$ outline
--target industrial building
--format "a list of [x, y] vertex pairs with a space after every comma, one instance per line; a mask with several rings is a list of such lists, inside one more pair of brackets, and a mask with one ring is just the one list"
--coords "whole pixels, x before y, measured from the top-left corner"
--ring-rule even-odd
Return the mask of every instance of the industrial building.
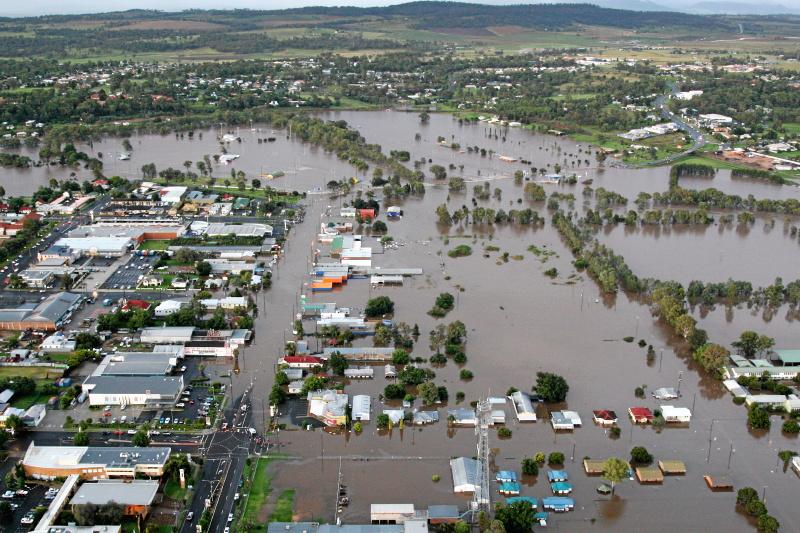
[[103, 447], [81, 446], [36, 446], [33, 441], [29, 446], [22, 461], [25, 474], [36, 479], [53, 479], [74, 474], [86, 479], [129, 478], [133, 479], [138, 475], [143, 476], [160, 477], [171, 452], [170, 447]]
[[82, 385], [82, 390], [88, 394], [90, 406], [117, 405], [123, 406], [132, 405], [137, 405], [155, 409], [159, 408], [170, 407], [175, 404], [184, 388], [183, 376], [131, 376], [101, 375], [88, 377]]
[[66, 292], [58, 292], [50, 295], [40, 302], [23, 303], [11, 308], [0, 309], [0, 330], [15, 330], [22, 331], [26, 330], [51, 331], [58, 329], [72, 314], [80, 305], [83, 301], [83, 295]]
[[450, 460], [450, 465], [453, 482], [453, 491], [456, 493], [473, 493], [480, 490], [478, 478], [479, 464], [477, 460], [465, 457], [459, 457]]
[[371, 412], [370, 397], [369, 395], [354, 395], [353, 398], [351, 418], [352, 420], [365, 421], [369, 421]]
[[72, 254], [80, 256], [93, 256], [120, 257], [127, 253], [134, 245], [133, 239], [129, 237], [66, 237], [58, 240], [55, 244], [60, 247], [64, 247], [70, 250]]
[[238, 237], [259, 237], [272, 236], [273, 232], [273, 227], [267, 224], [248, 223], [244, 224], [210, 223], [205, 230], [205, 234], [209, 236], [220, 236], [235, 235]]

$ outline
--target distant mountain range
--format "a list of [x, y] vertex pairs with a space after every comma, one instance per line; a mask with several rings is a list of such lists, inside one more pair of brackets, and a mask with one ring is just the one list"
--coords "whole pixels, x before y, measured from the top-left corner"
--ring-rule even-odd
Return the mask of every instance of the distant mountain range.
[[[760, 2], [745, 2], [714, 0], [663, 0], [659, 1], [641, 0], [561, 0], [561, 3], [582, 3], [586, 1], [604, 8], [640, 11], [671, 11], [695, 14], [749, 14], [760, 15], [791, 14], [800, 15], [800, 6], [790, 7], [782, 3], [770, 1]], [[505, 5], [511, 3], [523, 3], [536, 4], [555, 3], [550, 0], [531, 0], [527, 2], [516, 2], [504, 0], [488, 0], [482, 3], [497, 5]]]

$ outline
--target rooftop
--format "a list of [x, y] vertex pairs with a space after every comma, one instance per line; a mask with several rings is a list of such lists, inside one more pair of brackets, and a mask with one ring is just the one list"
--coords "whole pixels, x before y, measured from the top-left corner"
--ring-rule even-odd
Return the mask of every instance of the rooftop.
[[170, 447], [98, 447], [76, 446], [38, 446], [32, 441], [25, 455], [24, 464], [44, 468], [72, 467], [79, 465], [102, 465], [137, 464], [165, 464], [170, 454]]
[[152, 504], [158, 490], [159, 481], [143, 480], [126, 481], [118, 480], [101, 480], [96, 482], [88, 482], [81, 485], [69, 503], [73, 505], [83, 505], [90, 504], [103, 505], [113, 502], [126, 505], [148, 506]]
[[96, 394], [148, 394], [166, 397], [177, 397], [183, 388], [183, 379], [180, 375], [176, 377], [162, 376], [132, 376], [103, 375], [89, 377], [83, 384], [92, 386], [91, 393]]

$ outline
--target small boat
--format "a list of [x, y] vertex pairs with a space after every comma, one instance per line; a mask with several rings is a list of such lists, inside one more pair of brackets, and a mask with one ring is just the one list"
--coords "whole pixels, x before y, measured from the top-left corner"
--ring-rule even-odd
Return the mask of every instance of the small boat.
[[596, 488], [597, 492], [600, 494], [606, 495], [610, 494], [612, 490], [611, 486], [605, 483], [600, 483]]

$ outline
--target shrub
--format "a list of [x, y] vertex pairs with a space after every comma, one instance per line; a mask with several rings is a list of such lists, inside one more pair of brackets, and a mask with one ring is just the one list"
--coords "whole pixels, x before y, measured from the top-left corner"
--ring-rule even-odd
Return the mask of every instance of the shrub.
[[565, 458], [564, 454], [560, 452], [551, 452], [548, 457], [548, 464], [553, 465], [563, 465]]
[[539, 397], [548, 402], [562, 402], [566, 399], [569, 387], [564, 378], [556, 374], [544, 372], [537, 372], [537, 379], [534, 388]]
[[736, 503], [739, 505], [745, 506], [752, 501], [758, 499], [758, 493], [754, 488], [750, 487], [745, 487], [738, 490]]
[[393, 352], [392, 359], [392, 363], [395, 365], [404, 365], [409, 363], [409, 357], [408, 352], [402, 349], [397, 349]]
[[645, 391], [643, 387], [636, 387], [634, 393], [637, 398], [644, 398], [645, 396]]
[[497, 433], [499, 438], [511, 438], [512, 434], [512, 430], [506, 427], [502, 427], [498, 429]]
[[733, 399], [733, 403], [736, 405], [743, 405], [745, 402], [746, 398], [744, 397], [734, 397]]
[[384, 397], [388, 399], [402, 399], [406, 393], [405, 389], [402, 385], [396, 384], [388, 384], [384, 390]]
[[751, 516], [758, 517], [766, 514], [767, 510], [765, 505], [761, 500], [756, 499], [749, 502], [745, 506], [745, 510], [747, 514]]
[[638, 464], [649, 464], [653, 461], [653, 457], [648, 451], [645, 447], [638, 446], [631, 449], [631, 461]]
[[465, 397], [465, 393], [462, 391], [457, 391], [456, 396], [456, 401], [459, 402], [464, 401]]
[[546, 457], [545, 456], [544, 452], [538, 452], [534, 455], [534, 459], [536, 463], [540, 466], [544, 465]]
[[543, 272], [545, 276], [552, 278], [553, 278], [557, 277], [558, 273], [557, 268], [553, 267], [551, 267]]
[[462, 369], [459, 375], [461, 380], [469, 380], [473, 378], [473, 374], [470, 370], [466, 369]]
[[766, 409], [756, 404], [752, 404], [748, 410], [748, 425], [754, 429], [769, 429], [771, 425], [770, 416]]
[[782, 431], [791, 434], [795, 434], [800, 433], [800, 425], [797, 421], [793, 420], [789, 420], [784, 422], [782, 426]]
[[623, 337], [623, 341], [627, 343], [631, 343], [634, 341], [634, 337], [632, 336], [625, 336], [627, 337]]
[[393, 313], [394, 309], [394, 304], [392, 300], [386, 296], [381, 296], [368, 300], [365, 309], [365, 313], [368, 318], [374, 318]]
[[618, 439], [621, 434], [621, 430], [618, 426], [614, 426], [610, 428], [609, 433], [609, 437], [614, 439]]
[[457, 364], [462, 365], [466, 363], [467, 362], [467, 358], [466, 354], [462, 351], [457, 351], [453, 356], [453, 361]]
[[757, 522], [757, 527], [759, 532], [766, 533], [776, 533], [780, 527], [780, 523], [773, 517], [765, 513], [759, 516]]
[[356, 434], [360, 434], [362, 432], [363, 428], [361, 422], [355, 422], [353, 426], [353, 429]]
[[431, 478], [433, 482], [437, 483], [441, 480], [440, 475], [436, 474], [433, 474]]
[[472, 254], [472, 249], [470, 246], [461, 244], [455, 247], [455, 248], [448, 251], [448, 256], [452, 258], [464, 257], [468, 256]]

